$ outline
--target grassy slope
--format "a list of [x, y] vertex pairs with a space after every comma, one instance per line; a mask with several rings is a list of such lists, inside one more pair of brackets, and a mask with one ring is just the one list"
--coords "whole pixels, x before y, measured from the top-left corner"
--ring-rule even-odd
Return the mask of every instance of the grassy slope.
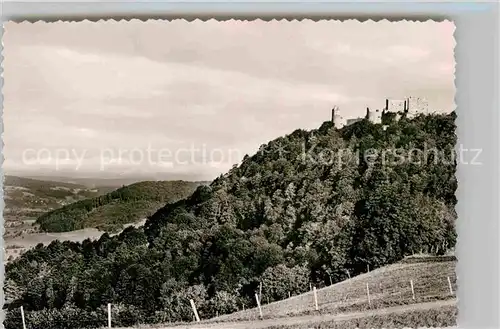
[[[315, 311], [313, 293], [311, 292], [295, 296], [285, 300], [265, 305], [264, 288], [262, 310], [264, 321], [259, 321], [259, 311], [254, 308], [202, 321], [201, 327], [193, 324], [192, 328], [222, 329], [231, 326], [235, 328], [250, 328], [257, 328], [282, 329], [371, 328], [433, 327], [450, 327], [456, 325], [457, 309], [454, 296], [450, 294], [447, 277], [451, 277], [452, 289], [456, 290], [455, 261], [442, 257], [442, 261], [414, 260], [390, 265], [333, 285], [317, 290], [318, 304], [319, 311]], [[191, 328], [191, 325], [177, 323], [170, 326], [153, 325], [149, 328]], [[438, 300], [436, 308], [420, 308], [416, 305]], [[280, 322], [295, 322], [279, 320], [296, 316], [297, 323], [280, 324]], [[370, 287], [371, 306], [367, 303], [366, 284]], [[415, 301], [411, 293], [410, 279], [414, 281]], [[409, 309], [403, 309], [397, 312], [391, 310], [408, 304]], [[438, 302], [444, 300], [451, 302], [443, 305]]]
[[[203, 321], [199, 323], [183, 324], [154, 325], [146, 328], [170, 329], [362, 329], [385, 328], [440, 328], [457, 329], [456, 324], [458, 310], [455, 299], [449, 301], [429, 304], [429, 303], [420, 304], [416, 307], [412, 308], [407, 307], [394, 307], [369, 311], [370, 312], [356, 313], [356, 312], [339, 315], [305, 316], [280, 319], [271, 319], [255, 321], [225, 322], [213, 323], [204, 323]], [[118, 328], [116, 329], [132, 329], [131, 328]]]
[[124, 224], [131, 223], [149, 216], [166, 203], [173, 202], [186, 197], [192, 193], [200, 183], [196, 182], [174, 181], [148, 181], [128, 185], [96, 198], [76, 202], [42, 215], [37, 220], [43, 230], [50, 232], [62, 232], [91, 227], [112, 231], [121, 228]]
[[382, 314], [368, 315], [363, 317], [346, 320], [328, 320], [326, 321], [318, 320], [300, 324], [283, 326], [279, 325], [270, 327], [267, 329], [346, 329], [357, 329], [380, 328], [400, 328], [409, 327], [416, 328], [451, 327], [456, 325], [456, 320], [458, 312], [457, 305], [451, 306], [444, 306], [428, 310], [411, 310], [400, 313], [392, 314]]
[[[314, 310], [314, 297], [312, 292], [307, 293], [269, 304], [265, 304], [265, 287], [263, 287], [262, 312], [264, 318], [275, 318], [311, 314], [333, 314], [381, 308], [392, 306], [454, 298], [450, 293], [447, 278], [450, 277], [453, 290], [456, 291], [455, 261], [442, 261], [444, 262], [399, 263], [380, 268], [345, 281], [317, 290], [318, 305], [319, 311]], [[236, 321], [257, 319], [259, 315], [257, 309], [250, 309], [212, 319], [211, 321]], [[370, 291], [371, 307], [368, 303], [366, 285], [368, 284]], [[412, 296], [410, 280], [413, 280], [415, 295], [415, 301]]]

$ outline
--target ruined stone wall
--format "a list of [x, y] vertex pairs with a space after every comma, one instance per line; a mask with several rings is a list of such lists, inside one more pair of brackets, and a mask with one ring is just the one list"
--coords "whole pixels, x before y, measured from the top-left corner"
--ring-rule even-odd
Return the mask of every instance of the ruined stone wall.
[[390, 112], [404, 112], [405, 110], [405, 100], [393, 100], [389, 99], [388, 104], [388, 108], [386, 109]]
[[355, 123], [356, 122], [363, 120], [363, 118], [353, 118], [351, 119], [347, 119], [346, 124], [346, 125], [350, 125]]

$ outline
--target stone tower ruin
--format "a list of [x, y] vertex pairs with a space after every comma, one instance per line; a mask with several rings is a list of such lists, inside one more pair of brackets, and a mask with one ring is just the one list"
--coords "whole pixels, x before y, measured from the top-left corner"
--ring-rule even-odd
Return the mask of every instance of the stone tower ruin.
[[420, 114], [428, 114], [428, 104], [426, 100], [422, 98], [410, 96], [406, 100], [407, 105], [406, 109], [407, 117], [412, 118]]
[[378, 110], [380, 109], [373, 110], [369, 110], [371, 109], [367, 108], [366, 117], [366, 119], [375, 124], [379, 124], [382, 123], [382, 111]]
[[339, 129], [345, 126], [345, 122], [344, 118], [340, 115], [340, 111], [338, 107], [337, 106], [334, 106], [333, 110], [332, 108], [332, 115], [331, 120], [333, 124], [334, 127]]

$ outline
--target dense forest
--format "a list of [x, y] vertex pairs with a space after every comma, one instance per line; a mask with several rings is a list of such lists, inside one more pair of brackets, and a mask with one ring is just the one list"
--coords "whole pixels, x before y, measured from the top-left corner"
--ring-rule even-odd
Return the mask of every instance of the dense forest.
[[395, 122], [388, 116], [383, 118], [385, 126], [364, 120], [340, 129], [334, 129], [329, 121], [311, 131], [298, 130], [263, 145], [254, 156], [245, 156], [242, 163], [216, 179], [209, 185], [201, 186], [189, 197], [166, 205], [149, 218], [144, 227], [128, 229], [116, 236], [103, 235], [98, 241], [81, 243], [55, 242], [46, 247], [39, 246], [6, 266], [6, 293], [10, 300], [5, 323], [7, 329], [21, 327], [19, 306], [23, 305], [31, 328], [93, 328], [106, 324], [106, 303], [113, 303], [113, 323], [117, 326], [187, 320], [192, 320], [189, 298], [194, 299], [202, 319], [254, 305], [254, 294], [262, 282], [264, 295], [272, 301], [309, 290], [309, 282], [318, 285], [345, 279], [348, 271], [353, 275], [397, 261], [408, 255], [422, 251], [441, 253], [455, 246], [456, 161], [454, 157], [455, 135], [455, 113], [443, 115], [424, 115]]
[[168, 202], [174, 202], [189, 196], [202, 183], [181, 181], [146, 181], [125, 186], [106, 194], [76, 202], [43, 214], [36, 221], [40, 226], [41, 230], [49, 232], [66, 232], [91, 227], [110, 232], [121, 230], [124, 224], [131, 223], [146, 217]]

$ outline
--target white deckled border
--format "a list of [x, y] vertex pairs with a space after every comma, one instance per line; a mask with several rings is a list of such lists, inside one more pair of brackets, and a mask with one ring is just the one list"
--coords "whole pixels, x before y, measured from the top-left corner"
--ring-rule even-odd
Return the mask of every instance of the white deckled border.
[[[389, 16], [403, 16], [411, 14], [422, 17], [434, 13], [437, 17], [452, 16], [457, 28], [455, 35], [457, 40], [456, 55], [457, 61], [456, 98], [458, 116], [457, 120], [459, 143], [485, 149], [482, 160], [485, 165], [479, 168], [458, 167], [459, 184], [457, 194], [458, 202], [457, 209], [459, 220], [457, 228], [459, 237], [457, 247], [459, 261], [457, 271], [461, 283], [458, 291], [459, 303], [459, 327], [448, 328], [471, 328], [498, 329], [500, 322], [498, 314], [500, 290], [499, 209], [499, 154], [500, 147], [499, 142], [498, 59], [500, 50], [498, 40], [498, 11], [485, 10], [478, 12], [471, 10], [457, 10], [457, 4], [444, 3], [429, 5], [415, 14], [416, 7], [409, 4], [385, 3], [375, 7], [364, 4], [320, 4], [309, 10], [304, 6], [281, 3], [270, 7], [260, 2], [247, 6], [227, 3], [220, 6], [219, 10], [227, 17], [232, 11], [243, 17], [248, 10], [256, 16], [267, 12], [267, 16], [278, 15], [324, 17], [330, 14], [358, 16], [362, 15], [381, 15], [381, 9]], [[38, 20], [43, 19], [47, 12], [47, 3], [31, 3], [28, 9], [23, 8], [23, 3], [3, 3], [4, 14], [22, 21], [21, 17], [27, 18], [29, 13], [39, 13]], [[82, 11], [97, 14], [91, 3], [68, 10], [68, 3], [51, 3], [52, 17], [59, 15], [86, 15]], [[186, 3], [176, 7], [177, 15], [182, 16], [182, 12], [192, 16], [197, 11], [206, 17], [215, 17], [214, 9], [208, 10], [206, 4], [200, 3], [196, 5]], [[117, 20], [125, 13], [132, 16], [135, 9], [123, 11], [123, 3], [108, 3], [106, 16], [115, 9], [118, 13]], [[160, 15], [153, 3], [137, 5], [143, 17]], [[3, 214], [3, 171], [0, 207]], [[484, 4], [498, 10], [498, 4]], [[4, 273], [2, 268], [0, 275], [3, 283]], [[5, 313], [1, 311], [2, 321]], [[3, 288], [0, 293], [3, 298]], [[36, 16], [30, 19], [37, 20]], [[1, 220], [3, 228], [3, 215]]]

